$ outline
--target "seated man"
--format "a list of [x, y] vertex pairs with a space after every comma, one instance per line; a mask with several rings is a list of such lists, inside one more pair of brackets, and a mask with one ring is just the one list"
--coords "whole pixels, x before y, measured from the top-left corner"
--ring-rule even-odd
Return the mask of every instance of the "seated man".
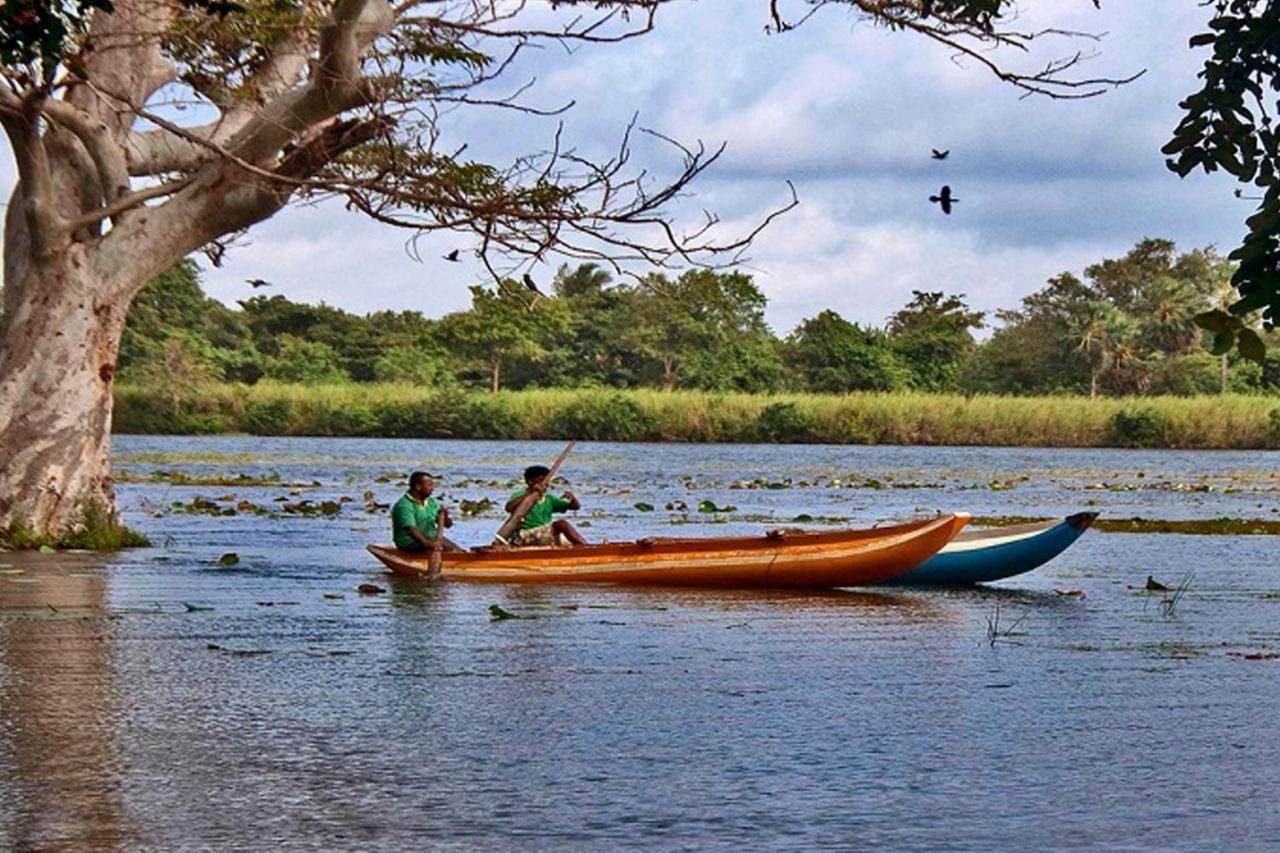
[[512, 539], [511, 544], [517, 546], [547, 545], [552, 546], [567, 542], [572, 546], [586, 545], [588, 541], [566, 520], [552, 520], [552, 514], [579, 509], [581, 505], [572, 492], [566, 490], [560, 498], [546, 493], [549, 483], [545, 482], [550, 469], [541, 465], [535, 465], [525, 469], [524, 476], [527, 487], [513, 494], [505, 506], [507, 513], [514, 512], [525, 496], [531, 491], [536, 492], [539, 498], [522, 520], [520, 528]]
[[[414, 472], [410, 477], [408, 491], [396, 502], [391, 511], [394, 544], [398, 549], [415, 553], [430, 553], [433, 548], [433, 541], [437, 531], [437, 519], [442, 520], [445, 528], [451, 527], [453, 523], [446, 508], [436, 499], [431, 497], [434, 487], [434, 480], [431, 474], [424, 472]], [[461, 547], [442, 535], [440, 548], [444, 551], [462, 551]]]

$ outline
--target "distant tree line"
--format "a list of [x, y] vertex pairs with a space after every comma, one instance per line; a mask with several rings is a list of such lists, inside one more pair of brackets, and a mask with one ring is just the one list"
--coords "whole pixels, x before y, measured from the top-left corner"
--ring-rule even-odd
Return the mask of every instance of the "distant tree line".
[[640, 283], [620, 283], [594, 263], [560, 268], [549, 295], [541, 296], [512, 281], [497, 287], [471, 286], [471, 308], [434, 319], [415, 311], [383, 311], [359, 316], [328, 305], [301, 304], [278, 295], [248, 297], [237, 311], [203, 295], [195, 262], [185, 261], [150, 283], [133, 303], [119, 359], [121, 381], [170, 389], [175, 409], [186, 391], [211, 382], [255, 383], [265, 378], [294, 383], [388, 382], [485, 388], [576, 387], [652, 388], [758, 392], [799, 391], [830, 393], [907, 390], [972, 393], [1121, 395], [1280, 392], [1280, 340], [1269, 332], [1270, 354], [1262, 365], [1210, 352], [1213, 341], [1195, 324], [1195, 315], [1236, 301], [1230, 282], [1234, 267], [1211, 248], [1179, 253], [1171, 240], [1144, 239], [1123, 257], [1086, 267], [1083, 278], [1063, 272], [1015, 309], [995, 312], [994, 332], [980, 342], [974, 335], [989, 319], [966, 304], [963, 293], [918, 292], [880, 328], [848, 321], [833, 310], [823, 310], [778, 339], [765, 322], [766, 297], [746, 273], [691, 269], [675, 277], [655, 273]]

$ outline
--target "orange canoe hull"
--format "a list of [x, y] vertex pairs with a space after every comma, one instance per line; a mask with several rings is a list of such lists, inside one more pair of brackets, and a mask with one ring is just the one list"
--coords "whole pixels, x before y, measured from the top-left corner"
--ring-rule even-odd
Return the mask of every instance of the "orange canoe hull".
[[[535, 547], [503, 550], [493, 549], [443, 553], [442, 580], [501, 583], [593, 583], [750, 588], [824, 588], [872, 584], [891, 579], [923, 563], [951, 540], [970, 519], [966, 513], [890, 527], [825, 532], [791, 531], [755, 537], [656, 539], [572, 548]], [[428, 554], [410, 554], [389, 546], [369, 545], [367, 549], [396, 575], [421, 576], [427, 573]]]

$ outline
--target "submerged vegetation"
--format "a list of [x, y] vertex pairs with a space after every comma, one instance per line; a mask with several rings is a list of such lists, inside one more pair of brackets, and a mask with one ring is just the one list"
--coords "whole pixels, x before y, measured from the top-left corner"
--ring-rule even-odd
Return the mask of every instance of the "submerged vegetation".
[[[1133, 518], [1122, 519], [1101, 517], [1092, 523], [1091, 529], [1104, 532], [1125, 533], [1213, 535], [1280, 535], [1280, 520], [1229, 518], [1177, 520]], [[975, 516], [970, 523], [979, 527], [996, 527], [1011, 526], [1044, 520], [1039, 517], [1015, 516]], [[1165, 589], [1148, 585], [1149, 590]]]
[[490, 393], [394, 384], [295, 385], [264, 381], [253, 384], [208, 384], [187, 396], [176, 409], [166, 404], [168, 391], [155, 386], [121, 385], [116, 389], [115, 430], [122, 433], [159, 434], [249, 433], [259, 435], [358, 436], [532, 440], [570, 438], [623, 441], [726, 442], [1104, 447], [1235, 448], [1280, 448], [1280, 398], [1261, 396], [1120, 398], [968, 396], [917, 392], [777, 395], [683, 391], [591, 389], [538, 389]]
[[119, 523], [100, 507], [93, 504], [86, 504], [79, 509], [71, 527], [67, 532], [57, 538], [37, 535], [20, 523], [0, 531], [0, 550], [38, 550], [43, 551], [68, 550], [115, 551], [133, 547], [148, 547], [152, 544], [147, 537]]

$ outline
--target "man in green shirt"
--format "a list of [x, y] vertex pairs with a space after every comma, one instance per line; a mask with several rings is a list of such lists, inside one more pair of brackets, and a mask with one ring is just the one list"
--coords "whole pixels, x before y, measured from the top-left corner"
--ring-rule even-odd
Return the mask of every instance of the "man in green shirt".
[[509, 513], [513, 512], [530, 491], [538, 492], [539, 499], [524, 517], [520, 528], [512, 538], [511, 544], [517, 546], [545, 545], [552, 546], [567, 543], [573, 546], [588, 545], [584, 537], [566, 520], [553, 520], [553, 514], [579, 509], [581, 505], [574, 494], [566, 490], [560, 498], [546, 493], [549, 483], [545, 482], [549, 469], [541, 464], [526, 468], [524, 475], [526, 488], [514, 493], [504, 508]]
[[[437, 523], [442, 522], [445, 528], [451, 527], [453, 523], [443, 505], [431, 495], [434, 488], [434, 476], [425, 472], [414, 472], [410, 477], [408, 491], [393, 506], [391, 514], [394, 543], [398, 549], [416, 553], [431, 552], [437, 531]], [[442, 535], [441, 548], [445, 551], [462, 551], [461, 547]]]

